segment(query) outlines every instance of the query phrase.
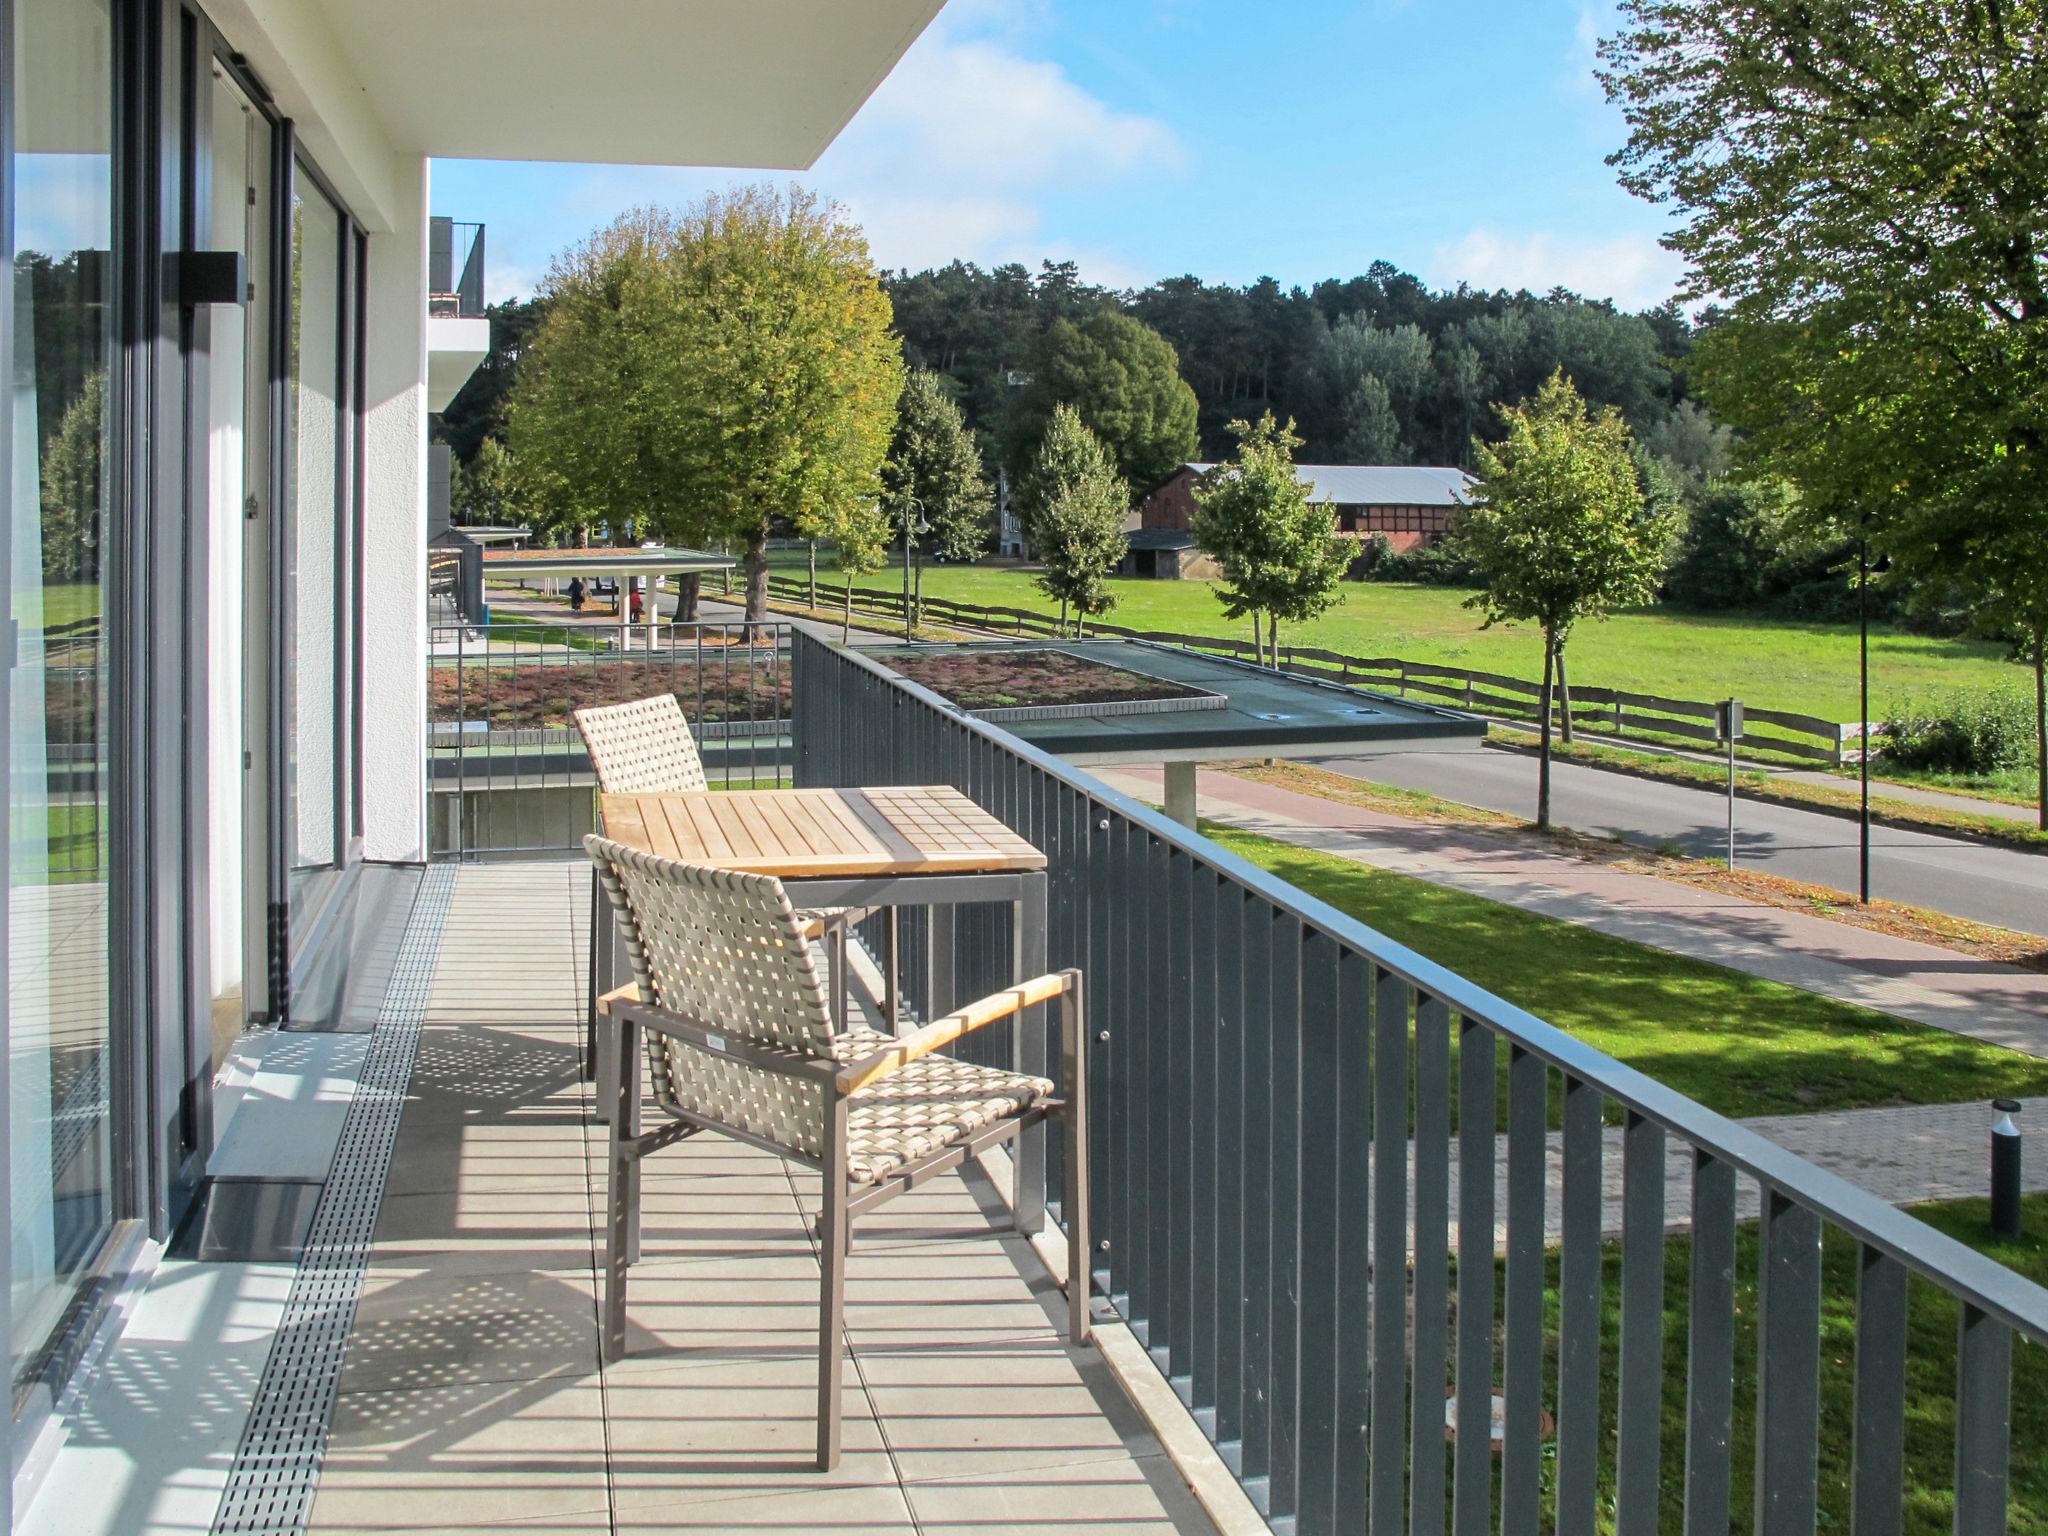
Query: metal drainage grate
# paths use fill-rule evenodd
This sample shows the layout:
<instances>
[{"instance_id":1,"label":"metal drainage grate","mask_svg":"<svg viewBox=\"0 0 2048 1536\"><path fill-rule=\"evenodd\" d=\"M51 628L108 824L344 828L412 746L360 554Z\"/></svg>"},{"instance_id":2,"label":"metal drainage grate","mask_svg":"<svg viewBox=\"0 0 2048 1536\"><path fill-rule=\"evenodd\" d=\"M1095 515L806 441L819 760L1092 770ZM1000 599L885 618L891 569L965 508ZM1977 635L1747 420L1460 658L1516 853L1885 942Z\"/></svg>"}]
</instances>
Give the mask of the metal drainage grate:
<instances>
[{"instance_id":1,"label":"metal drainage grate","mask_svg":"<svg viewBox=\"0 0 2048 1536\"><path fill-rule=\"evenodd\" d=\"M416 898L306 1247L243 1433L212 1529L216 1536L295 1536L305 1528L321 1464L334 1398L414 1059L456 871L453 865L429 866Z\"/></svg>"}]
</instances>

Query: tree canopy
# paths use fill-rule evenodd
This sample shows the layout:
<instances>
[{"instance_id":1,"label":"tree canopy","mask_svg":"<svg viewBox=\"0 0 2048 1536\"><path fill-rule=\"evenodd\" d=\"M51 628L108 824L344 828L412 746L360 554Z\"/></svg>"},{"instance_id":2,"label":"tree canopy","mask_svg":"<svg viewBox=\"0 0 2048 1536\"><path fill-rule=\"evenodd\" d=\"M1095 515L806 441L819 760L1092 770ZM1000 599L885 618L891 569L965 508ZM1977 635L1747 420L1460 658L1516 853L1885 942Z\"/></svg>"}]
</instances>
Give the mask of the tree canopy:
<instances>
[{"instance_id":1,"label":"tree canopy","mask_svg":"<svg viewBox=\"0 0 2048 1536\"><path fill-rule=\"evenodd\" d=\"M1061 625L1064 630L1069 608L1083 616L1103 614L1115 607L1115 596L1104 580L1129 548L1124 525L1129 502L1129 487L1117 473L1107 447L1091 432L1072 405L1056 405L1036 452L1018 487L1018 501L1042 568L1036 579L1039 587L1061 603Z\"/></svg>"},{"instance_id":2,"label":"tree canopy","mask_svg":"<svg viewBox=\"0 0 2048 1536\"><path fill-rule=\"evenodd\" d=\"M1548 826L1552 676L1575 624L1654 597L1664 569L1671 532L1668 514L1648 510L1627 425L1613 406L1593 412L1561 371L1550 378L1526 405L1503 409L1504 437L1475 446L1481 476L1472 503L1454 522L1453 537L1485 583L1467 604L1483 611L1485 624L1522 620L1539 625L1544 637L1543 723L1537 824Z\"/></svg>"},{"instance_id":3,"label":"tree canopy","mask_svg":"<svg viewBox=\"0 0 2048 1536\"><path fill-rule=\"evenodd\" d=\"M1170 343L1141 322L1112 308L1098 308L1078 321L1054 319L1031 351L1029 384L1025 385L1008 419L1011 463L1020 468L1029 462L1058 405L1072 406L1084 424L1111 450L1118 471L1131 486L1148 489L1195 455L1198 446L1196 397L1180 375L1178 359Z\"/></svg>"},{"instance_id":4,"label":"tree canopy","mask_svg":"<svg viewBox=\"0 0 2048 1536\"><path fill-rule=\"evenodd\" d=\"M902 357L862 234L836 208L799 189L749 188L707 198L681 215L646 209L627 215L557 261L546 286L547 313L527 351L507 413L516 459L537 511L549 522L602 520L615 541L650 533L678 543L742 542L746 550L749 619L766 615L766 540L773 525L832 528L877 496L902 382Z\"/></svg>"},{"instance_id":5,"label":"tree canopy","mask_svg":"<svg viewBox=\"0 0 2048 1536\"><path fill-rule=\"evenodd\" d=\"M1971 0L1759 1L1724 9L1685 0L1627 0L1622 33L1604 45L1605 84L1625 110L1631 137L1614 159L1628 188L1676 211L1670 244L1689 259L1693 292L1718 296L1729 313L1699 357L1702 382L1715 413L1743 430L1751 457L1793 477L1811 504L1848 521L1924 588L1964 593L1976 622L2008 637L2035 663L2037 738L2048 749L2048 592L2015 571L2048 542L2048 160L2042 130L2048 115L2048 9L2034 0L1987 6ZM2044 750L2039 815L2048 828L2048 750Z\"/></svg>"}]
</instances>

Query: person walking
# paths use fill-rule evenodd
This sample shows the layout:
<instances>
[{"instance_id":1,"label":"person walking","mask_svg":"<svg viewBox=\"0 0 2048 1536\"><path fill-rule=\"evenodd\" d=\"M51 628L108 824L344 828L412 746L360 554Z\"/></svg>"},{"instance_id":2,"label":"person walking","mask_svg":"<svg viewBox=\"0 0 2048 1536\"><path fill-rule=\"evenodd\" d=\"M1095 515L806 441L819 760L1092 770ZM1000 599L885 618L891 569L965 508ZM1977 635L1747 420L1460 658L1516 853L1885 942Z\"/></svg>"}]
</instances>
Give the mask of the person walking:
<instances>
[{"instance_id":1,"label":"person walking","mask_svg":"<svg viewBox=\"0 0 2048 1536\"><path fill-rule=\"evenodd\" d=\"M572 577L567 588L567 594L572 612L582 612L585 600L585 590L581 577Z\"/></svg>"}]
</instances>

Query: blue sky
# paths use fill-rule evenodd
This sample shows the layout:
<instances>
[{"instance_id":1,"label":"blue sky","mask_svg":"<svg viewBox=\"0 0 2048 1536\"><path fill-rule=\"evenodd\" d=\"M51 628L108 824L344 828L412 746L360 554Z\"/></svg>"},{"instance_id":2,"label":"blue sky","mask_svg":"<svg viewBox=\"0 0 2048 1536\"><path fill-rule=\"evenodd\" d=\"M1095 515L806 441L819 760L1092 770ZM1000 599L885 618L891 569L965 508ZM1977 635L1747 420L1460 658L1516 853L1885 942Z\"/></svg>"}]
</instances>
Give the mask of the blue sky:
<instances>
[{"instance_id":1,"label":"blue sky","mask_svg":"<svg viewBox=\"0 0 2048 1536\"><path fill-rule=\"evenodd\" d=\"M867 230L878 264L919 268L959 257L987 264L1071 257L1090 280L1122 288L1185 272L1240 283L1268 274L1289 285L1356 273L1383 257L1439 285L1570 287L1635 308L1662 302L1675 289L1680 265L1658 246L1664 213L1623 193L1603 158L1622 142L1622 123L1592 77L1594 40L1616 23L1602 0L1082 0L953 0L802 182L843 203ZM760 174L699 169L435 162L434 211L488 223L491 297L531 292L553 254L635 203L675 203Z\"/></svg>"}]
</instances>

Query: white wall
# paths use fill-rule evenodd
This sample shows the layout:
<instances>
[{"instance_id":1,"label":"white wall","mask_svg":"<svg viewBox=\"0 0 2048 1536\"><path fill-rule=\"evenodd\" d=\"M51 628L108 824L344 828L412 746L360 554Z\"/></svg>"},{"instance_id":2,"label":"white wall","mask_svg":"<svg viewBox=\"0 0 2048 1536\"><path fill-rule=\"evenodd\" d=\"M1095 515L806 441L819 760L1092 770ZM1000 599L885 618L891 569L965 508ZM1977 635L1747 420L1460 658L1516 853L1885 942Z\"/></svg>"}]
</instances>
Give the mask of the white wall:
<instances>
[{"instance_id":1,"label":"white wall","mask_svg":"<svg viewBox=\"0 0 2048 1536\"><path fill-rule=\"evenodd\" d=\"M366 857L410 861L425 858L424 777L427 419L427 246L429 171L427 160L414 156L395 173L392 229L369 237L366 320L366 476L364 522L363 780Z\"/></svg>"}]
</instances>

